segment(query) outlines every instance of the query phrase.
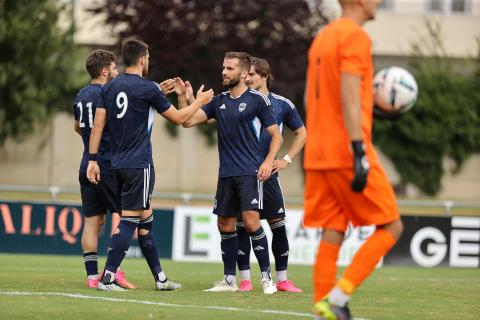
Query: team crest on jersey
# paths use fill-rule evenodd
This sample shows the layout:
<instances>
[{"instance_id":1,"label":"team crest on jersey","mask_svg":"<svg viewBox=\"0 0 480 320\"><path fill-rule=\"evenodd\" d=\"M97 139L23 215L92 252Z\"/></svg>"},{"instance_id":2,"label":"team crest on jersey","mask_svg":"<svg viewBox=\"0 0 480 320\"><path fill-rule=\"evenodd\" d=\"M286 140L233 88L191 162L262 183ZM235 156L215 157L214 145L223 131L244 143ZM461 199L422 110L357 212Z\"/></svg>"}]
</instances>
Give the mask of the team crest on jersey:
<instances>
[{"instance_id":1,"label":"team crest on jersey","mask_svg":"<svg viewBox=\"0 0 480 320\"><path fill-rule=\"evenodd\" d=\"M247 105L246 103L240 103L239 106L239 112L242 112L246 109Z\"/></svg>"}]
</instances>

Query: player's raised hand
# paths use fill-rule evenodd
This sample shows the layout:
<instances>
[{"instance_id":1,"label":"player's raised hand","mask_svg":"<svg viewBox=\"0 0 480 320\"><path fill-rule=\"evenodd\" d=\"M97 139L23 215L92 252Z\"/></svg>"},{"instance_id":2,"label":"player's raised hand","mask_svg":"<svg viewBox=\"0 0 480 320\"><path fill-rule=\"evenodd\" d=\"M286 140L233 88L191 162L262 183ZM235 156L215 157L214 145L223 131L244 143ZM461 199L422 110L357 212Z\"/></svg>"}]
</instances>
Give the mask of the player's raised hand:
<instances>
[{"instance_id":1,"label":"player's raised hand","mask_svg":"<svg viewBox=\"0 0 480 320\"><path fill-rule=\"evenodd\" d=\"M351 187L354 192L362 192L366 185L370 166L365 152L365 147L362 140L358 140L356 141L352 141L352 148L354 155L354 179L352 180Z\"/></svg>"},{"instance_id":2,"label":"player's raised hand","mask_svg":"<svg viewBox=\"0 0 480 320\"><path fill-rule=\"evenodd\" d=\"M97 162L95 161L89 161L87 169L87 178L90 182L94 184L98 184L100 180L100 169Z\"/></svg>"},{"instance_id":3,"label":"player's raised hand","mask_svg":"<svg viewBox=\"0 0 480 320\"><path fill-rule=\"evenodd\" d=\"M175 92L177 95L178 96L184 95L186 92L186 86L182 79L180 77L176 77L175 79L174 77L174 88Z\"/></svg>"},{"instance_id":4,"label":"player's raised hand","mask_svg":"<svg viewBox=\"0 0 480 320\"><path fill-rule=\"evenodd\" d=\"M204 85L201 85L201 86L197 92L196 100L201 104L204 105L208 103L213 99L214 93L212 89L206 90L208 91L203 91L204 87Z\"/></svg>"},{"instance_id":5,"label":"player's raised hand","mask_svg":"<svg viewBox=\"0 0 480 320\"><path fill-rule=\"evenodd\" d=\"M165 95L169 94L175 91L175 80L173 79L167 79L158 84L159 85L162 92Z\"/></svg>"},{"instance_id":6,"label":"player's raised hand","mask_svg":"<svg viewBox=\"0 0 480 320\"><path fill-rule=\"evenodd\" d=\"M262 181L269 179L272 173L273 167L273 162L271 162L267 160L265 160L261 165L258 170L257 174L257 178Z\"/></svg>"},{"instance_id":7,"label":"player's raised hand","mask_svg":"<svg viewBox=\"0 0 480 320\"><path fill-rule=\"evenodd\" d=\"M185 81L186 94L187 100L190 104L191 103L195 100L195 97L193 93L193 89L190 82L189 81Z\"/></svg>"}]
</instances>

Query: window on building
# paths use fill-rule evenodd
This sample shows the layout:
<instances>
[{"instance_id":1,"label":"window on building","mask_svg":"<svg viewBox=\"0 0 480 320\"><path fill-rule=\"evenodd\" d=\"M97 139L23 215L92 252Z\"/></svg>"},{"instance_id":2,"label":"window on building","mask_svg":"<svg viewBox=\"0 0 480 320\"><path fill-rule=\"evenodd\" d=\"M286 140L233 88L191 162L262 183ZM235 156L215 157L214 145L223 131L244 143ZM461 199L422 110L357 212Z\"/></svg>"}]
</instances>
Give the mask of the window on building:
<instances>
[{"instance_id":1,"label":"window on building","mask_svg":"<svg viewBox=\"0 0 480 320\"><path fill-rule=\"evenodd\" d=\"M393 10L393 0L383 0L380 5L379 8L381 10L386 10L390 11Z\"/></svg>"},{"instance_id":2,"label":"window on building","mask_svg":"<svg viewBox=\"0 0 480 320\"><path fill-rule=\"evenodd\" d=\"M467 13L470 11L469 0L428 0L428 11L435 13L450 14Z\"/></svg>"},{"instance_id":3,"label":"window on building","mask_svg":"<svg viewBox=\"0 0 480 320\"><path fill-rule=\"evenodd\" d=\"M451 11L454 12L466 12L466 0L452 0L451 7Z\"/></svg>"},{"instance_id":4,"label":"window on building","mask_svg":"<svg viewBox=\"0 0 480 320\"><path fill-rule=\"evenodd\" d=\"M429 3L429 11L436 12L443 12L444 10L444 0L430 0Z\"/></svg>"}]
</instances>

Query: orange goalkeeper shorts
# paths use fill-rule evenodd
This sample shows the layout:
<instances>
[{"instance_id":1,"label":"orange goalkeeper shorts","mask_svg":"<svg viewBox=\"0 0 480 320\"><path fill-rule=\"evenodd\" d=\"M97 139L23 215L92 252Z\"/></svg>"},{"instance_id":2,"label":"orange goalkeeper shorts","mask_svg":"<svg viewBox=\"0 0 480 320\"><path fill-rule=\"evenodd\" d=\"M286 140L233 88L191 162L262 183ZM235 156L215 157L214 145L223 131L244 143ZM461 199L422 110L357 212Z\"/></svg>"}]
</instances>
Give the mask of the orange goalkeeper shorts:
<instances>
[{"instance_id":1,"label":"orange goalkeeper shorts","mask_svg":"<svg viewBox=\"0 0 480 320\"><path fill-rule=\"evenodd\" d=\"M346 230L349 221L355 226L376 225L384 225L400 219L399 213L393 189L383 169L378 165L370 168L365 189L360 193L353 192L350 186L354 175L353 169L311 170L306 170L306 176L304 198L304 226L311 227L327 228L342 232Z\"/></svg>"}]
</instances>

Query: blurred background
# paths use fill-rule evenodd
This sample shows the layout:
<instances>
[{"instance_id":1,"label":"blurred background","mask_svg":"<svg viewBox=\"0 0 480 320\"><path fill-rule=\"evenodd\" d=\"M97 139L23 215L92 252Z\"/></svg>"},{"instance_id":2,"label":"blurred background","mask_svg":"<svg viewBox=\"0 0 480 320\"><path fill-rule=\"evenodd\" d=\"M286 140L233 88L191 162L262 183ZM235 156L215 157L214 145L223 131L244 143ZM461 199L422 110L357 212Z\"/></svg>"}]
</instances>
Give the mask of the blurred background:
<instances>
[{"instance_id":1,"label":"blurred background","mask_svg":"<svg viewBox=\"0 0 480 320\"><path fill-rule=\"evenodd\" d=\"M275 80L272 91L291 99L304 116L303 98L307 50L315 34L329 21L340 15L337 0L140 0L134 1L56 0L0 0L0 198L53 198L79 202L78 168L83 148L80 137L73 130L73 100L77 91L89 81L84 65L85 56L94 48L110 49L118 54L122 39L133 36L145 41L150 45L150 79L157 81L176 76L192 82L195 88L203 84L221 93L221 64L225 51L246 51L252 55L265 58L270 62ZM414 108L397 121L378 120L374 123L375 143L381 153L382 162L401 201L440 201L448 210L449 201L458 201L479 208L480 197L480 0L384 0L375 21L366 24L366 29L373 40L374 59L376 71L385 66L402 66L413 73L419 85L419 98ZM167 206L179 202L211 201L215 192L218 169L215 127L207 125L192 129L171 126L161 117L157 115L152 136L156 174L155 206ZM288 205L301 206L303 194L303 174L302 161L299 157L288 169L280 174ZM281 155L286 151L293 137L287 131Z\"/></svg>"}]
</instances>

